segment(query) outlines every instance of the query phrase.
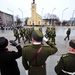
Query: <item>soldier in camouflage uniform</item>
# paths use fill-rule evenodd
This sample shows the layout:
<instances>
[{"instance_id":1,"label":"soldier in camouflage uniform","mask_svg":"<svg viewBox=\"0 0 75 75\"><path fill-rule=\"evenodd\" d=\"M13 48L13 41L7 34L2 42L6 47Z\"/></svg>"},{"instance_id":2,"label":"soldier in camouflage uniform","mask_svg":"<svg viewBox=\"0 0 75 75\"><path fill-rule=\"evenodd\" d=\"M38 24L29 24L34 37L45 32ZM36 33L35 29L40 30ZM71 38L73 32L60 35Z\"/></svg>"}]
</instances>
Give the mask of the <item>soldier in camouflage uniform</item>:
<instances>
[{"instance_id":1,"label":"soldier in camouflage uniform","mask_svg":"<svg viewBox=\"0 0 75 75\"><path fill-rule=\"evenodd\" d=\"M56 33L55 28L51 28L51 35L52 41L54 44L55 45L56 45L55 41Z\"/></svg>"},{"instance_id":2,"label":"soldier in camouflage uniform","mask_svg":"<svg viewBox=\"0 0 75 75\"><path fill-rule=\"evenodd\" d=\"M46 35L49 39L50 41L51 37L51 31L49 27L47 27L46 31Z\"/></svg>"},{"instance_id":3,"label":"soldier in camouflage uniform","mask_svg":"<svg viewBox=\"0 0 75 75\"><path fill-rule=\"evenodd\" d=\"M18 43L20 43L20 39L18 29L16 27L13 31L15 39L14 41L18 40Z\"/></svg>"},{"instance_id":4,"label":"soldier in camouflage uniform","mask_svg":"<svg viewBox=\"0 0 75 75\"><path fill-rule=\"evenodd\" d=\"M24 39L23 29L21 28L20 27L19 31L20 39L21 37L23 41Z\"/></svg>"},{"instance_id":5,"label":"soldier in camouflage uniform","mask_svg":"<svg viewBox=\"0 0 75 75\"><path fill-rule=\"evenodd\" d=\"M23 47L22 54L22 63L25 69L28 70L28 75L46 75L46 61L49 56L55 54L57 51L56 45L55 47L49 40L48 42L48 39L44 37L43 39L43 34L38 30L34 30L32 34L32 45L28 45ZM41 44L41 41L44 39L48 45L46 46ZM38 53L38 57L37 54L36 53Z\"/></svg>"},{"instance_id":6,"label":"soldier in camouflage uniform","mask_svg":"<svg viewBox=\"0 0 75 75\"><path fill-rule=\"evenodd\" d=\"M55 71L57 74L58 75L75 75L75 40L70 40L69 45L69 52L65 54L63 54L55 67Z\"/></svg>"},{"instance_id":7,"label":"soldier in camouflage uniform","mask_svg":"<svg viewBox=\"0 0 75 75\"><path fill-rule=\"evenodd\" d=\"M34 30L32 27L30 30L30 41L32 41L32 33Z\"/></svg>"},{"instance_id":8,"label":"soldier in camouflage uniform","mask_svg":"<svg viewBox=\"0 0 75 75\"><path fill-rule=\"evenodd\" d=\"M70 32L71 34L71 29L69 27L66 33L68 35L63 39L66 40L68 38L69 41Z\"/></svg>"},{"instance_id":9,"label":"soldier in camouflage uniform","mask_svg":"<svg viewBox=\"0 0 75 75\"><path fill-rule=\"evenodd\" d=\"M29 43L32 43L30 42L31 38L31 32L29 28L27 28L25 32L25 38L26 40L24 40L24 44L27 40Z\"/></svg>"},{"instance_id":10,"label":"soldier in camouflage uniform","mask_svg":"<svg viewBox=\"0 0 75 75\"><path fill-rule=\"evenodd\" d=\"M43 35L42 30L42 26L40 29L39 27L39 30ZM43 39L41 43L43 46Z\"/></svg>"},{"instance_id":11,"label":"soldier in camouflage uniform","mask_svg":"<svg viewBox=\"0 0 75 75\"><path fill-rule=\"evenodd\" d=\"M39 29L42 33L42 28L40 28Z\"/></svg>"},{"instance_id":12,"label":"soldier in camouflage uniform","mask_svg":"<svg viewBox=\"0 0 75 75\"><path fill-rule=\"evenodd\" d=\"M25 33L26 29L24 27L23 29L24 41L25 39Z\"/></svg>"}]
</instances>

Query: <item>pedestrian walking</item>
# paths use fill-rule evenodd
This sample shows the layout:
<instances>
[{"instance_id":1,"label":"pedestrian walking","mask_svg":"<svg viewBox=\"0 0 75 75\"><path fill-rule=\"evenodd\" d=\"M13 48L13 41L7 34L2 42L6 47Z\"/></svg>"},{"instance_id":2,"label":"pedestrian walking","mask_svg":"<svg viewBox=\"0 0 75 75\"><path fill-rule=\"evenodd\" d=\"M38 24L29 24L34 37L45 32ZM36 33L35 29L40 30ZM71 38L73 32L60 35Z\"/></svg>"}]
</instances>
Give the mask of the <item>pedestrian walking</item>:
<instances>
[{"instance_id":1,"label":"pedestrian walking","mask_svg":"<svg viewBox=\"0 0 75 75\"><path fill-rule=\"evenodd\" d=\"M68 41L70 39L71 29L69 27L68 30L66 32L66 37L64 39L65 41L68 37Z\"/></svg>"},{"instance_id":2,"label":"pedestrian walking","mask_svg":"<svg viewBox=\"0 0 75 75\"><path fill-rule=\"evenodd\" d=\"M22 56L22 49L20 45L16 45L18 44L15 42L10 43L15 46L17 46L15 47L19 50L17 52L13 51L9 51L8 47L7 49L8 44L8 40L4 37L0 37L0 67L1 75L20 75L20 73L16 59L17 59Z\"/></svg>"},{"instance_id":3,"label":"pedestrian walking","mask_svg":"<svg viewBox=\"0 0 75 75\"><path fill-rule=\"evenodd\" d=\"M58 50L56 46L53 45L55 44L53 44L49 41L48 40L48 39L44 37L43 39L43 34L38 30L34 30L32 33L32 44L30 45L24 46L22 52L22 63L26 71L27 70L28 71L28 75L46 75L46 61L49 56L55 54L57 51ZM42 39L43 40L49 45L46 46L41 44Z\"/></svg>"},{"instance_id":4,"label":"pedestrian walking","mask_svg":"<svg viewBox=\"0 0 75 75\"><path fill-rule=\"evenodd\" d=\"M75 40L71 40L69 43L69 52L65 54L63 54L55 67L55 71L57 74L58 75L75 75Z\"/></svg>"}]
</instances>

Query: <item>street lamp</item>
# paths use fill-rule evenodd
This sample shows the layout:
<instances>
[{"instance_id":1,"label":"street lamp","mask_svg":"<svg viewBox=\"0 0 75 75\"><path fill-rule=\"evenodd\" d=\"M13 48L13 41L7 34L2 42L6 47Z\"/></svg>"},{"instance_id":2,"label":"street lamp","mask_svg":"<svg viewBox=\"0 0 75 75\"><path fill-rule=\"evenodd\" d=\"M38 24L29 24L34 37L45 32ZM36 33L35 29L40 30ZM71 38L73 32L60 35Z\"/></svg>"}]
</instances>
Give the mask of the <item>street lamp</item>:
<instances>
[{"instance_id":1,"label":"street lamp","mask_svg":"<svg viewBox=\"0 0 75 75\"><path fill-rule=\"evenodd\" d=\"M73 10L72 19L73 19L75 10ZM71 25L73 25L73 20L71 21Z\"/></svg>"},{"instance_id":2,"label":"street lamp","mask_svg":"<svg viewBox=\"0 0 75 75\"><path fill-rule=\"evenodd\" d=\"M52 11L52 16L53 14L53 13L56 8L55 7ZM51 26L52 24L52 18L51 20Z\"/></svg>"},{"instance_id":3,"label":"street lamp","mask_svg":"<svg viewBox=\"0 0 75 75\"><path fill-rule=\"evenodd\" d=\"M19 7L18 10L20 10L22 13L22 22L23 20L23 12Z\"/></svg>"},{"instance_id":4,"label":"street lamp","mask_svg":"<svg viewBox=\"0 0 75 75\"><path fill-rule=\"evenodd\" d=\"M61 27L62 25L62 23L64 11L68 9L68 7L66 8L62 11L61 23Z\"/></svg>"},{"instance_id":5,"label":"street lamp","mask_svg":"<svg viewBox=\"0 0 75 75\"><path fill-rule=\"evenodd\" d=\"M11 9L7 8L8 10L12 12L12 15L14 15L14 13Z\"/></svg>"},{"instance_id":6,"label":"street lamp","mask_svg":"<svg viewBox=\"0 0 75 75\"><path fill-rule=\"evenodd\" d=\"M53 15L53 11L56 9L55 7L52 11L52 13Z\"/></svg>"},{"instance_id":7,"label":"street lamp","mask_svg":"<svg viewBox=\"0 0 75 75\"><path fill-rule=\"evenodd\" d=\"M11 11L13 16L13 24L14 22L14 14L13 10L12 10L8 8L6 9L10 11Z\"/></svg>"},{"instance_id":8,"label":"street lamp","mask_svg":"<svg viewBox=\"0 0 75 75\"><path fill-rule=\"evenodd\" d=\"M43 12L44 8L42 8L42 20L43 18Z\"/></svg>"},{"instance_id":9,"label":"street lamp","mask_svg":"<svg viewBox=\"0 0 75 75\"><path fill-rule=\"evenodd\" d=\"M43 12L44 8L42 8L42 20L43 18ZM41 26L42 28L42 24L43 24L41 21Z\"/></svg>"}]
</instances>

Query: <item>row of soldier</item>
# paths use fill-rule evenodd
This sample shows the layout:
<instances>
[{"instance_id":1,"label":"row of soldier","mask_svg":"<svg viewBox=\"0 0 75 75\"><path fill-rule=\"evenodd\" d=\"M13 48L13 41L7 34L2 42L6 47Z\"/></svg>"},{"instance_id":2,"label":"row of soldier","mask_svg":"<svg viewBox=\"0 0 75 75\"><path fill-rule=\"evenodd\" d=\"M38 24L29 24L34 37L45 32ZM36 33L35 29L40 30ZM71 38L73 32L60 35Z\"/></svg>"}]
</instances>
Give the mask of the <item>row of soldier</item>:
<instances>
[{"instance_id":1,"label":"row of soldier","mask_svg":"<svg viewBox=\"0 0 75 75\"><path fill-rule=\"evenodd\" d=\"M13 31L15 39L14 41L18 40L18 43L20 43L20 41L21 37L25 44L26 41L29 41L29 44L31 40L31 36L33 29L34 28L28 28L24 29L26 28L20 28L18 31L18 28L15 28Z\"/></svg>"},{"instance_id":2,"label":"row of soldier","mask_svg":"<svg viewBox=\"0 0 75 75\"><path fill-rule=\"evenodd\" d=\"M20 41L21 37L25 44L26 41L28 41L28 43L31 43L31 35L34 29L35 28L25 28L27 29L23 28L20 28L19 31L16 27L13 31L15 39L14 41L18 40L18 43L20 43ZM46 37L50 40L52 40L50 41L54 43L54 45L56 45L55 41L56 33L55 28L52 27L50 30L50 27L47 27L45 34L45 38ZM42 33L42 28L40 28L39 29ZM42 43L43 45L43 42Z\"/></svg>"},{"instance_id":3,"label":"row of soldier","mask_svg":"<svg viewBox=\"0 0 75 75\"><path fill-rule=\"evenodd\" d=\"M55 41L56 33L55 28L53 26L50 30L50 27L47 27L45 36L49 38L49 41L50 39L52 43L53 41L54 45L56 45Z\"/></svg>"}]
</instances>

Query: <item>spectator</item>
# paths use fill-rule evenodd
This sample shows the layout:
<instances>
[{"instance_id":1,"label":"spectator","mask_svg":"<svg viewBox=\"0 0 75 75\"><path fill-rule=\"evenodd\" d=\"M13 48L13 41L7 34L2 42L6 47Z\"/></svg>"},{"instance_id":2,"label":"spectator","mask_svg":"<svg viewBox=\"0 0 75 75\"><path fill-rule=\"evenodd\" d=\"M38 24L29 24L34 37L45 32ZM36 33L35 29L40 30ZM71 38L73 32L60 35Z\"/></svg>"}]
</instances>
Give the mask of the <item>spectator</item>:
<instances>
[{"instance_id":1,"label":"spectator","mask_svg":"<svg viewBox=\"0 0 75 75\"><path fill-rule=\"evenodd\" d=\"M16 47L18 50L18 52L13 51L9 51L7 47L8 45L8 40L4 37L0 37L0 65L1 75L20 75L20 73L16 59L19 59L17 58L21 57L22 53L22 49L21 46L16 44L16 42L12 42L12 45L16 46Z\"/></svg>"}]
</instances>

